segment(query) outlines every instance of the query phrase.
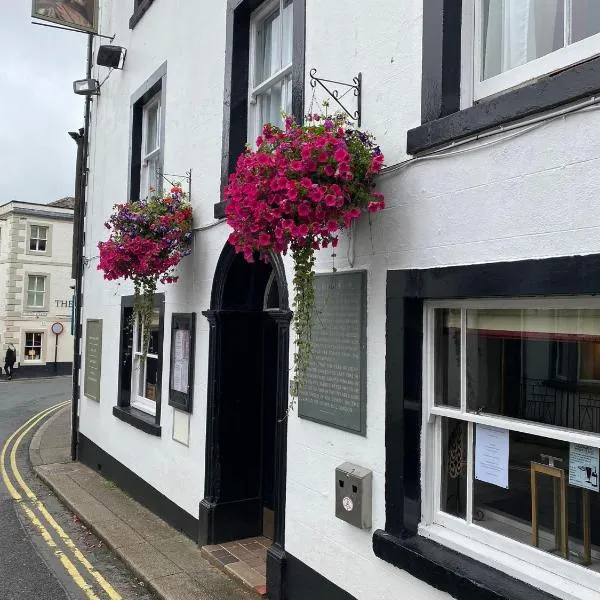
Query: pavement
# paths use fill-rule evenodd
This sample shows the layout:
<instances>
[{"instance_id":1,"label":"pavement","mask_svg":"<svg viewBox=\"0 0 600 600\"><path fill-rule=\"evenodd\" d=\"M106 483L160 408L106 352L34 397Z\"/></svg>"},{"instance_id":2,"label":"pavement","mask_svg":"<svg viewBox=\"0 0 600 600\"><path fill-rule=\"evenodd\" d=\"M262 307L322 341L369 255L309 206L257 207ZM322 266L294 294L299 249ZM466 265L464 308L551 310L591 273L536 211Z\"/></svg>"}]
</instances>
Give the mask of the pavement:
<instances>
[{"instance_id":1,"label":"pavement","mask_svg":"<svg viewBox=\"0 0 600 600\"><path fill-rule=\"evenodd\" d=\"M206 560L195 542L171 527L153 513L128 496L113 483L82 464L70 461L70 407L65 407L43 424L32 438L29 450L30 461L36 473L84 524L92 530L158 597L164 600L255 600L260 597L253 592L245 589Z\"/></svg>"}]
</instances>

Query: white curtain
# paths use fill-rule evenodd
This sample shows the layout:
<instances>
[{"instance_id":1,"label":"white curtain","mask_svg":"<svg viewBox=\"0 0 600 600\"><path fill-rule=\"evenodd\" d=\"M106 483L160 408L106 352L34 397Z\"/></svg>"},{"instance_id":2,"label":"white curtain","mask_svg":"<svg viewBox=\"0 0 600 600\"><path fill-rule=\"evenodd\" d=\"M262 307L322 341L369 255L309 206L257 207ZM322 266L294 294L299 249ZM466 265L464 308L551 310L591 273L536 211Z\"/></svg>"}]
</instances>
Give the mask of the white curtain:
<instances>
[{"instance_id":1,"label":"white curtain","mask_svg":"<svg viewBox=\"0 0 600 600\"><path fill-rule=\"evenodd\" d=\"M564 14L564 0L486 0L488 9L487 20L483 25L485 32L485 45L483 49L483 79L489 78L540 57L563 46L562 33Z\"/></svg>"}]
</instances>

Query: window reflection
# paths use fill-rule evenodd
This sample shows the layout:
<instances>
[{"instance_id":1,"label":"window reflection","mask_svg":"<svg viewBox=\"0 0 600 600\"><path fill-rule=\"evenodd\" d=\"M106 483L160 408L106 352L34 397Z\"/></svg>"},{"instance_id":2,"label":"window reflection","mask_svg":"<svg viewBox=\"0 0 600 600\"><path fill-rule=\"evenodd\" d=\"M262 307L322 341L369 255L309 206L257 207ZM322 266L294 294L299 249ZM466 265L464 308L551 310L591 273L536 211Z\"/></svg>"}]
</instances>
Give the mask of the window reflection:
<instances>
[{"instance_id":1,"label":"window reflection","mask_svg":"<svg viewBox=\"0 0 600 600\"><path fill-rule=\"evenodd\" d=\"M467 380L467 406L470 411L499 415L592 432L600 433L600 310L572 310L516 309L512 310L467 310L466 374Z\"/></svg>"}]
</instances>

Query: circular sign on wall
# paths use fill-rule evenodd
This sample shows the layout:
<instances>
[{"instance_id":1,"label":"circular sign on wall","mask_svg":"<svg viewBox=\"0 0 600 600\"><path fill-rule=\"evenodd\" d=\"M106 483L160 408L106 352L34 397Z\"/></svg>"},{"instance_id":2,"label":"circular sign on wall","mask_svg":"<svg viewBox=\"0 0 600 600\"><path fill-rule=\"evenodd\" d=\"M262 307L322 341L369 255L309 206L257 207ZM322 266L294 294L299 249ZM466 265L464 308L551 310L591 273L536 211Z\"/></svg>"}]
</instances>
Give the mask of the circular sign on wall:
<instances>
[{"instance_id":1,"label":"circular sign on wall","mask_svg":"<svg viewBox=\"0 0 600 600\"><path fill-rule=\"evenodd\" d=\"M54 334L58 335L62 333L64 329L63 325L59 322L56 322L52 324L51 330Z\"/></svg>"}]
</instances>

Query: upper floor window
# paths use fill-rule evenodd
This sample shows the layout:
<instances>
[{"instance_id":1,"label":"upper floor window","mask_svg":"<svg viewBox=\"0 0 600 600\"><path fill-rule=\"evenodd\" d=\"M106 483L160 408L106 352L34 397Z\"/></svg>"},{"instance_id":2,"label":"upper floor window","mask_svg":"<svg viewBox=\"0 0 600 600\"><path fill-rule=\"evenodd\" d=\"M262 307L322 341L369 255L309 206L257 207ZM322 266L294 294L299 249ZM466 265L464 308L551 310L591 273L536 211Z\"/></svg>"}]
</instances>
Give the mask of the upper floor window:
<instances>
[{"instance_id":1,"label":"upper floor window","mask_svg":"<svg viewBox=\"0 0 600 600\"><path fill-rule=\"evenodd\" d=\"M476 100L490 96L585 60L600 53L600 3L595 0L470 0L464 3L464 37L467 43L472 39L472 79L473 83L472 98ZM467 64L463 69L463 77L470 77L471 65Z\"/></svg>"},{"instance_id":2,"label":"upper floor window","mask_svg":"<svg viewBox=\"0 0 600 600\"><path fill-rule=\"evenodd\" d=\"M144 82L132 96L130 161L129 197L132 202L148 197L150 188L160 189L162 177L165 130L164 108L165 104L166 90L167 63L165 62Z\"/></svg>"},{"instance_id":3,"label":"upper floor window","mask_svg":"<svg viewBox=\"0 0 600 600\"><path fill-rule=\"evenodd\" d=\"M28 275L27 300L27 306L37 308L46 308L46 277L41 275Z\"/></svg>"},{"instance_id":4,"label":"upper floor window","mask_svg":"<svg viewBox=\"0 0 600 600\"><path fill-rule=\"evenodd\" d=\"M161 166L161 130L160 126L161 118L161 97L159 92L143 106L143 112L142 167L141 177L142 185L142 196L146 196L151 188L157 189L159 186L159 173Z\"/></svg>"},{"instance_id":5,"label":"upper floor window","mask_svg":"<svg viewBox=\"0 0 600 600\"><path fill-rule=\"evenodd\" d=\"M251 19L248 129L249 141L253 143L265 123L270 122L276 124L282 123L282 114L292 114L292 91L293 5L292 0L273 0L266 3L256 10Z\"/></svg>"},{"instance_id":6,"label":"upper floor window","mask_svg":"<svg viewBox=\"0 0 600 600\"><path fill-rule=\"evenodd\" d=\"M41 252L47 252L48 231L48 227L46 226L30 225L29 249L30 251Z\"/></svg>"}]
</instances>

